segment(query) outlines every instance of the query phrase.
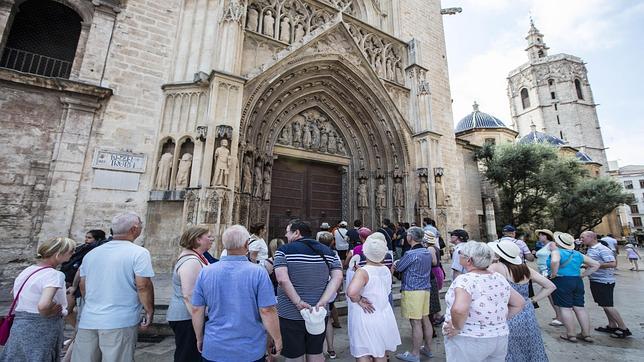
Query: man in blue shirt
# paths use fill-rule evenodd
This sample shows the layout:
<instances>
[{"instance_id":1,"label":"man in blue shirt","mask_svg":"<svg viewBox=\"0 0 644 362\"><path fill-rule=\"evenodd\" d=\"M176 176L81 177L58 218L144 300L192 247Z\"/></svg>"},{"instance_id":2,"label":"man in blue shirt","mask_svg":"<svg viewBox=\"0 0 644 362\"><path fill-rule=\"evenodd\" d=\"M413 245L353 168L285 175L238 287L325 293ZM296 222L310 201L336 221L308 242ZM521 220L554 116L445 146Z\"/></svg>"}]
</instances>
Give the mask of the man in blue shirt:
<instances>
[{"instance_id":1,"label":"man in blue shirt","mask_svg":"<svg viewBox=\"0 0 644 362\"><path fill-rule=\"evenodd\" d=\"M595 260L600 263L600 268L589 276L591 293L595 302L603 309L607 317L609 324L605 327L599 327L594 329L601 332L611 333L611 337L618 338L624 338L633 335L626 326L616 307L614 307L613 296L615 281L614 271L616 266L616 260L612 250L598 242L596 233L590 231L586 231L581 234L580 238L584 244L588 247L587 256Z\"/></svg>"},{"instance_id":2,"label":"man in blue shirt","mask_svg":"<svg viewBox=\"0 0 644 362\"><path fill-rule=\"evenodd\" d=\"M403 273L401 289L401 315L409 320L412 328L412 350L395 356L399 359L411 362L416 362L420 360L420 353L432 358L430 349L433 331L432 325L429 319L430 277L432 262L432 257L430 253L422 244L424 230L419 227L412 227L407 230L407 239L412 248L403 257L394 263L394 270ZM425 346L420 347L424 336Z\"/></svg>"},{"instance_id":3,"label":"man in blue shirt","mask_svg":"<svg viewBox=\"0 0 644 362\"><path fill-rule=\"evenodd\" d=\"M228 253L217 262L202 269L196 281L192 299L193 309L192 320L196 335L198 348L205 361L229 362L246 361L263 361L266 350L266 331L271 336L274 350L270 352L277 356L283 347L278 321L274 291L268 275L262 266L249 262L246 256L248 252L249 233L242 225L234 225L224 231L222 241ZM204 329L205 310L208 306L208 320Z\"/></svg>"}]
</instances>

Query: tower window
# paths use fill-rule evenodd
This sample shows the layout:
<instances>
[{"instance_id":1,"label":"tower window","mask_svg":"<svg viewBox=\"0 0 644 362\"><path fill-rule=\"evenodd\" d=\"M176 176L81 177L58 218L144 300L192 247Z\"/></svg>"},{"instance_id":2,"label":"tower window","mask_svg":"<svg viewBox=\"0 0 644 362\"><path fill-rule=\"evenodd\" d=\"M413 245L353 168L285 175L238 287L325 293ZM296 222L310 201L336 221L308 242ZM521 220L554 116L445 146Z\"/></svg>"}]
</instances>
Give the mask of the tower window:
<instances>
[{"instance_id":1,"label":"tower window","mask_svg":"<svg viewBox=\"0 0 644 362\"><path fill-rule=\"evenodd\" d=\"M543 58L544 56L544 52L541 50L538 51L538 56L539 58Z\"/></svg>"},{"instance_id":2,"label":"tower window","mask_svg":"<svg viewBox=\"0 0 644 362\"><path fill-rule=\"evenodd\" d=\"M493 138L485 138L485 144L490 145L495 145L496 143L495 139Z\"/></svg>"},{"instance_id":3,"label":"tower window","mask_svg":"<svg viewBox=\"0 0 644 362\"><path fill-rule=\"evenodd\" d=\"M554 79L548 79L548 84L549 86L553 86L554 84Z\"/></svg>"},{"instance_id":4,"label":"tower window","mask_svg":"<svg viewBox=\"0 0 644 362\"><path fill-rule=\"evenodd\" d=\"M56 1L29 0L21 4L12 25L0 62L0 67L13 69L23 72L52 77L68 78L70 74L80 36L82 19L74 10Z\"/></svg>"},{"instance_id":5,"label":"tower window","mask_svg":"<svg viewBox=\"0 0 644 362\"><path fill-rule=\"evenodd\" d=\"M564 136L562 131L560 131L560 139L564 140Z\"/></svg>"},{"instance_id":6,"label":"tower window","mask_svg":"<svg viewBox=\"0 0 644 362\"><path fill-rule=\"evenodd\" d=\"M581 87L581 82L578 80L580 79L575 79L574 83L575 85L577 96L577 98L582 100L584 99Z\"/></svg>"},{"instance_id":7,"label":"tower window","mask_svg":"<svg viewBox=\"0 0 644 362\"><path fill-rule=\"evenodd\" d=\"M556 99L556 95L555 92L550 92L551 98L551 99L555 100L553 99Z\"/></svg>"},{"instance_id":8,"label":"tower window","mask_svg":"<svg viewBox=\"0 0 644 362\"><path fill-rule=\"evenodd\" d=\"M530 101L528 91L526 88L523 88L520 92L522 105L523 109L526 109L530 107Z\"/></svg>"},{"instance_id":9,"label":"tower window","mask_svg":"<svg viewBox=\"0 0 644 362\"><path fill-rule=\"evenodd\" d=\"M559 124L561 124L560 121L559 115L556 116L557 122ZM556 108L556 103L555 106Z\"/></svg>"},{"instance_id":10,"label":"tower window","mask_svg":"<svg viewBox=\"0 0 644 362\"><path fill-rule=\"evenodd\" d=\"M558 107L556 103L555 102L554 107L555 111L559 110L558 109Z\"/></svg>"}]
</instances>

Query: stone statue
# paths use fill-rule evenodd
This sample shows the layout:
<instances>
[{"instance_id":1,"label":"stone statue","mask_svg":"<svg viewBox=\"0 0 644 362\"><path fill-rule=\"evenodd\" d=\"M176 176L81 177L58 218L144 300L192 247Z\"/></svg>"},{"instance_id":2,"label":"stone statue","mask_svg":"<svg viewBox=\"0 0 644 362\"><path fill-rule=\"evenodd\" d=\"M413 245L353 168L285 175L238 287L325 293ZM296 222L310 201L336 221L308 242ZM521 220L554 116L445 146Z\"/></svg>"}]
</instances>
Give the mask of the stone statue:
<instances>
[{"instance_id":1,"label":"stone statue","mask_svg":"<svg viewBox=\"0 0 644 362\"><path fill-rule=\"evenodd\" d=\"M303 126L303 132L302 147L306 149L310 149L311 148L312 138L312 129L311 122L307 121Z\"/></svg>"},{"instance_id":2,"label":"stone statue","mask_svg":"<svg viewBox=\"0 0 644 362\"><path fill-rule=\"evenodd\" d=\"M311 148L317 151L320 147L320 130L316 122L312 122L311 126L312 140Z\"/></svg>"},{"instance_id":3,"label":"stone statue","mask_svg":"<svg viewBox=\"0 0 644 362\"><path fill-rule=\"evenodd\" d=\"M337 153L337 137L335 131L331 131L330 133L329 131L328 142L328 152L333 154Z\"/></svg>"},{"instance_id":4,"label":"stone statue","mask_svg":"<svg viewBox=\"0 0 644 362\"><path fill-rule=\"evenodd\" d=\"M418 201L418 206L421 207L429 207L429 194L427 178L425 177L421 177L420 180L420 184L418 196L419 200Z\"/></svg>"},{"instance_id":5,"label":"stone statue","mask_svg":"<svg viewBox=\"0 0 644 362\"><path fill-rule=\"evenodd\" d=\"M301 23L297 23L295 27L295 32L294 41L298 41L302 39L303 38L305 34L304 29Z\"/></svg>"},{"instance_id":6,"label":"stone statue","mask_svg":"<svg viewBox=\"0 0 644 362\"><path fill-rule=\"evenodd\" d=\"M376 194L376 207L381 208L385 208L386 206L386 186L383 179L380 179L377 189Z\"/></svg>"},{"instance_id":7,"label":"stone statue","mask_svg":"<svg viewBox=\"0 0 644 362\"><path fill-rule=\"evenodd\" d=\"M264 170L263 179L264 184L263 187L263 199L266 200L270 200L271 186L271 169L270 165L267 165Z\"/></svg>"},{"instance_id":8,"label":"stone statue","mask_svg":"<svg viewBox=\"0 0 644 362\"><path fill-rule=\"evenodd\" d=\"M395 78L393 66L393 62L391 58L392 57L388 57L386 61L386 78L391 80Z\"/></svg>"},{"instance_id":9,"label":"stone statue","mask_svg":"<svg viewBox=\"0 0 644 362\"><path fill-rule=\"evenodd\" d=\"M252 181L251 161L251 157L247 155L244 157L244 161L242 171L242 185L241 192L250 194L252 191Z\"/></svg>"},{"instance_id":10,"label":"stone statue","mask_svg":"<svg viewBox=\"0 0 644 362\"><path fill-rule=\"evenodd\" d=\"M263 179L262 164L261 160L257 160L254 171L254 188L253 197L260 198L263 196L262 189Z\"/></svg>"},{"instance_id":11,"label":"stone statue","mask_svg":"<svg viewBox=\"0 0 644 362\"><path fill-rule=\"evenodd\" d=\"M397 207L404 207L404 193L403 188L402 179L398 178L395 180L394 187L394 205Z\"/></svg>"},{"instance_id":12,"label":"stone statue","mask_svg":"<svg viewBox=\"0 0 644 362\"><path fill-rule=\"evenodd\" d=\"M322 152L327 152L328 144L328 136L327 132L326 127L323 127L323 128L321 131L320 141L320 145L319 150Z\"/></svg>"},{"instance_id":13,"label":"stone statue","mask_svg":"<svg viewBox=\"0 0 644 362\"><path fill-rule=\"evenodd\" d=\"M192 162L192 154L188 153L185 153L179 162L176 178L176 190L183 190L189 186L189 180Z\"/></svg>"},{"instance_id":14,"label":"stone statue","mask_svg":"<svg viewBox=\"0 0 644 362\"><path fill-rule=\"evenodd\" d=\"M229 196L228 192L223 192L220 197L221 199L220 218L219 222L221 223L219 224L225 224L227 223L227 219L229 204Z\"/></svg>"},{"instance_id":15,"label":"stone statue","mask_svg":"<svg viewBox=\"0 0 644 362\"><path fill-rule=\"evenodd\" d=\"M361 208L367 208L368 206L368 192L367 188L366 181L365 179L360 179L360 183L358 187L358 207Z\"/></svg>"},{"instance_id":16,"label":"stone statue","mask_svg":"<svg viewBox=\"0 0 644 362\"><path fill-rule=\"evenodd\" d=\"M338 154L345 155L347 155L347 152L343 141L339 136L337 139L337 148Z\"/></svg>"},{"instance_id":17,"label":"stone statue","mask_svg":"<svg viewBox=\"0 0 644 362\"><path fill-rule=\"evenodd\" d=\"M258 12L254 7L250 7L248 8L247 17L246 28L253 31L257 31L258 29Z\"/></svg>"},{"instance_id":18,"label":"stone statue","mask_svg":"<svg viewBox=\"0 0 644 362\"><path fill-rule=\"evenodd\" d=\"M160 190L167 190L169 187L169 183L171 175L172 164L173 160L173 154L169 152L165 152L161 157L159 161L158 166L157 177L155 185L155 189Z\"/></svg>"},{"instance_id":19,"label":"stone statue","mask_svg":"<svg viewBox=\"0 0 644 362\"><path fill-rule=\"evenodd\" d=\"M270 37L274 37L274 24L275 20L274 19L271 11L267 10L263 18L263 34L268 36Z\"/></svg>"},{"instance_id":20,"label":"stone statue","mask_svg":"<svg viewBox=\"0 0 644 362\"><path fill-rule=\"evenodd\" d=\"M383 71L383 67L380 55L376 55L375 60L375 70L378 76L383 77L385 77L385 75Z\"/></svg>"},{"instance_id":21,"label":"stone statue","mask_svg":"<svg viewBox=\"0 0 644 362\"><path fill-rule=\"evenodd\" d=\"M280 26L280 35L279 40L288 43L290 42L290 27L289 18L285 16L284 16L281 21Z\"/></svg>"},{"instance_id":22,"label":"stone statue","mask_svg":"<svg viewBox=\"0 0 644 362\"><path fill-rule=\"evenodd\" d=\"M442 177L436 177L435 181L435 185L436 201L437 206L446 206L446 201L444 189L442 183Z\"/></svg>"},{"instance_id":23,"label":"stone statue","mask_svg":"<svg viewBox=\"0 0 644 362\"><path fill-rule=\"evenodd\" d=\"M280 134L278 141L278 143L285 145L291 145L291 140L292 142L291 135L291 125L287 125L285 126L284 126Z\"/></svg>"},{"instance_id":24,"label":"stone statue","mask_svg":"<svg viewBox=\"0 0 644 362\"><path fill-rule=\"evenodd\" d=\"M229 168L229 164L230 152L227 147L229 142L225 139L221 139L221 145L215 151L215 169L213 178L214 182L213 181L214 186L227 186L228 182Z\"/></svg>"},{"instance_id":25,"label":"stone statue","mask_svg":"<svg viewBox=\"0 0 644 362\"><path fill-rule=\"evenodd\" d=\"M293 131L293 146L298 147L300 147L302 138L302 127L300 123L301 122L296 121L292 123Z\"/></svg>"},{"instance_id":26,"label":"stone statue","mask_svg":"<svg viewBox=\"0 0 644 362\"><path fill-rule=\"evenodd\" d=\"M196 195L194 191L188 190L186 193L184 201L185 215L186 216L185 221L188 224L194 224L194 221L196 213L196 208L198 200Z\"/></svg>"}]
</instances>

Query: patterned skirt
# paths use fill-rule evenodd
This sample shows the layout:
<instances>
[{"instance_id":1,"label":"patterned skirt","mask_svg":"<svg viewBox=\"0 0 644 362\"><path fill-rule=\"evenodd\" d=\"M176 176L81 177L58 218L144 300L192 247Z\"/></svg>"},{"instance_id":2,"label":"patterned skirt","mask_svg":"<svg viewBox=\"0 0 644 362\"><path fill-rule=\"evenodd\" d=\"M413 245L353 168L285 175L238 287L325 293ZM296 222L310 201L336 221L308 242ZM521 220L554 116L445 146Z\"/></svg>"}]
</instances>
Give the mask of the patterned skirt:
<instances>
[{"instance_id":1,"label":"patterned skirt","mask_svg":"<svg viewBox=\"0 0 644 362\"><path fill-rule=\"evenodd\" d=\"M528 291L528 284L517 284L510 282L510 285L526 299L525 305L521 312L508 321L509 332L508 347L508 351L506 357L506 361L521 362L547 362L548 359L543 342L540 328L537 321L533 304L527 299Z\"/></svg>"},{"instance_id":2,"label":"patterned skirt","mask_svg":"<svg viewBox=\"0 0 644 362\"><path fill-rule=\"evenodd\" d=\"M59 362L63 339L63 334L64 320L61 316L53 317L44 317L38 314L23 312L16 312L15 318L11 329L10 336L4 349L0 354L0 362L34 361L43 362Z\"/></svg>"},{"instance_id":3,"label":"patterned skirt","mask_svg":"<svg viewBox=\"0 0 644 362\"><path fill-rule=\"evenodd\" d=\"M430 315L441 311L441 307L440 303L439 294L440 290L438 288L437 280L434 278L431 279L430 303L430 312L429 310Z\"/></svg>"}]
</instances>

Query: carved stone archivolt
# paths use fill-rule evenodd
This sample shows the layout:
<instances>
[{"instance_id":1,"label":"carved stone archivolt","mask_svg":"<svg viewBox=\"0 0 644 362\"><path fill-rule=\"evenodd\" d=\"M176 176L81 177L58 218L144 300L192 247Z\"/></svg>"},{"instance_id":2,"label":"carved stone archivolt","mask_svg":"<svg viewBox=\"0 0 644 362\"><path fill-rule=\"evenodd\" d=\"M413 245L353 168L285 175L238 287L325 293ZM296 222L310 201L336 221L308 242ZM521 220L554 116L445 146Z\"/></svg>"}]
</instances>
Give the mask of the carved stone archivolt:
<instances>
[{"instance_id":1,"label":"carved stone archivolt","mask_svg":"<svg viewBox=\"0 0 644 362\"><path fill-rule=\"evenodd\" d=\"M339 155L346 156L347 154L345 143L336 127L320 112L314 109L310 109L294 116L282 129L277 140L277 144L283 145L306 150Z\"/></svg>"}]
</instances>

